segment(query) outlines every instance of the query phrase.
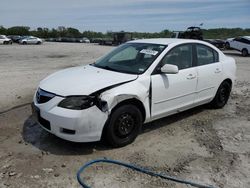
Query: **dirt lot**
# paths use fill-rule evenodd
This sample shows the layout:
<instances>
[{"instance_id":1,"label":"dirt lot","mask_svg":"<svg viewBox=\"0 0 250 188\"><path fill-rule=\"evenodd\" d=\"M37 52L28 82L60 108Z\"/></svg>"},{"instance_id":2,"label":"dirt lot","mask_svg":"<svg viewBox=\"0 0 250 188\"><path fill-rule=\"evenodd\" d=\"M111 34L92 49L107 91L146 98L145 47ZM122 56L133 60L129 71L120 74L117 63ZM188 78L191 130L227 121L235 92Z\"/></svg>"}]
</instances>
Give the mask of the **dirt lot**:
<instances>
[{"instance_id":1,"label":"dirt lot","mask_svg":"<svg viewBox=\"0 0 250 188\"><path fill-rule=\"evenodd\" d=\"M238 80L234 88L228 104L223 109L213 110L203 106L145 125L141 134L134 143L123 148L113 149L107 147L101 143L91 143L79 144L67 142L47 133L36 124L31 117L30 103L36 87L41 79L60 69L90 63L112 48L90 44L46 43L38 46L29 45L25 46L16 45L8 46L0 46L0 161L0 187L17 187L21 188L38 187L80 187L76 180L76 173L80 166L91 159L106 157L140 165L159 172L163 172L179 177L209 184L219 187L250 188L250 75L250 57L243 58L236 52L230 51L224 52L236 59L238 68L237 73ZM99 164L88 170L84 177L94 187L174 187L179 188L187 186L164 181L111 165Z\"/></svg>"}]
</instances>

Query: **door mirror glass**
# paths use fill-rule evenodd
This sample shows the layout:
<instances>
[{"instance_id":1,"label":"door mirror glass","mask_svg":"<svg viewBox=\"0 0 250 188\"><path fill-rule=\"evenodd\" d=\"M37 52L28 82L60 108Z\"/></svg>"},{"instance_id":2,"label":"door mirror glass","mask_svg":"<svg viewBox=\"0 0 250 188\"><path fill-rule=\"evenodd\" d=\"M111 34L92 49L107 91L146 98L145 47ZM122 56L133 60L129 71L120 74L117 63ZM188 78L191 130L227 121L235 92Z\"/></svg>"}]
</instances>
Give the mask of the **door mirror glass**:
<instances>
[{"instance_id":1,"label":"door mirror glass","mask_svg":"<svg viewBox=\"0 0 250 188\"><path fill-rule=\"evenodd\" d=\"M160 68L162 69L160 69L162 73L169 74L177 74L179 71L177 66L175 65L169 64L165 64L165 65Z\"/></svg>"}]
</instances>

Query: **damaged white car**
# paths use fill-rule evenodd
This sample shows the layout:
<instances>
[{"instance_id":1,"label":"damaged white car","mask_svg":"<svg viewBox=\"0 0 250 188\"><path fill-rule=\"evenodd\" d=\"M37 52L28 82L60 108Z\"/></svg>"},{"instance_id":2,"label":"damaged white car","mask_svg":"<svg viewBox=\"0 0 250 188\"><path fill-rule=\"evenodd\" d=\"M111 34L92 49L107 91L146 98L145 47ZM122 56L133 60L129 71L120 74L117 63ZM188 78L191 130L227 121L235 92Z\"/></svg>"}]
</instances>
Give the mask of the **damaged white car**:
<instances>
[{"instance_id":1,"label":"damaged white car","mask_svg":"<svg viewBox=\"0 0 250 188\"><path fill-rule=\"evenodd\" d=\"M208 43L196 40L176 39L147 39L128 42L118 47L94 63L89 65L66 69L52 74L41 82L34 97L33 112L39 124L47 131L61 138L75 142L84 142L99 141L103 136L112 146L117 147L123 146L133 142L139 133L143 124L199 105L209 103L216 108L221 108L227 103L231 89L234 83L236 68L234 59L226 56L218 49L212 45Z\"/></svg>"}]
</instances>

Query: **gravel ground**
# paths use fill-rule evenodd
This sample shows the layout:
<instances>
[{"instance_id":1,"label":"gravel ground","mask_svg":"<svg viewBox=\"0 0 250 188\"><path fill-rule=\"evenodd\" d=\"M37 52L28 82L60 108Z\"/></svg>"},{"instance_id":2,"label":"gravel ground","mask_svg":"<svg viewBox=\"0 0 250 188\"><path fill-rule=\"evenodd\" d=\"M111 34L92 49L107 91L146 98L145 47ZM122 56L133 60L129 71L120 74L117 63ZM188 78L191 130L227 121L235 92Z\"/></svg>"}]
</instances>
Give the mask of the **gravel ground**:
<instances>
[{"instance_id":1,"label":"gravel ground","mask_svg":"<svg viewBox=\"0 0 250 188\"><path fill-rule=\"evenodd\" d=\"M203 183L211 184L218 187L243 188L250 187L250 75L250 57L244 58L237 52L231 51L225 51L226 54L235 58L237 63L237 82L228 103L223 109L213 110L203 106L190 110L144 125L142 132L133 144L122 148L112 149L99 142L81 144L64 141L42 130L32 119L30 105L35 90L40 80L59 69L90 63L113 48L112 47L89 44L57 43L45 43L41 45L4 45L0 46L0 85L1 89L0 100L0 187L38 188L53 187L80 187L76 180L76 173L80 166L89 160L104 157L110 158L136 164L160 172ZM112 165L99 164L90 168L84 176L88 183L94 187L170 187L179 188L188 186L165 181Z\"/></svg>"}]
</instances>

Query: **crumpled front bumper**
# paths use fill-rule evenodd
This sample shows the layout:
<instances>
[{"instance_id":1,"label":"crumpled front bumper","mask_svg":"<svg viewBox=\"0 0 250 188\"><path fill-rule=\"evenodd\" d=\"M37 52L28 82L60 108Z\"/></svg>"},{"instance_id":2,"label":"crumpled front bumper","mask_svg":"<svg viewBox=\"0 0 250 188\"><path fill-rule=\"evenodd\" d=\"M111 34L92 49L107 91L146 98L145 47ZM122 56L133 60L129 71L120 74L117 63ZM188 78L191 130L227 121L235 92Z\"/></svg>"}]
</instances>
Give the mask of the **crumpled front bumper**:
<instances>
[{"instance_id":1,"label":"crumpled front bumper","mask_svg":"<svg viewBox=\"0 0 250 188\"><path fill-rule=\"evenodd\" d=\"M108 112L104 112L100 110L97 106L93 106L87 109L81 110L74 110L62 108L57 106L60 101L64 99L63 97L56 96L47 102L46 103L38 104L34 95L34 103L32 104L33 114L35 117L36 121L40 124L42 128L51 133L63 139L75 142L87 142L98 141L101 139L102 133L103 128L108 117Z\"/></svg>"}]
</instances>

